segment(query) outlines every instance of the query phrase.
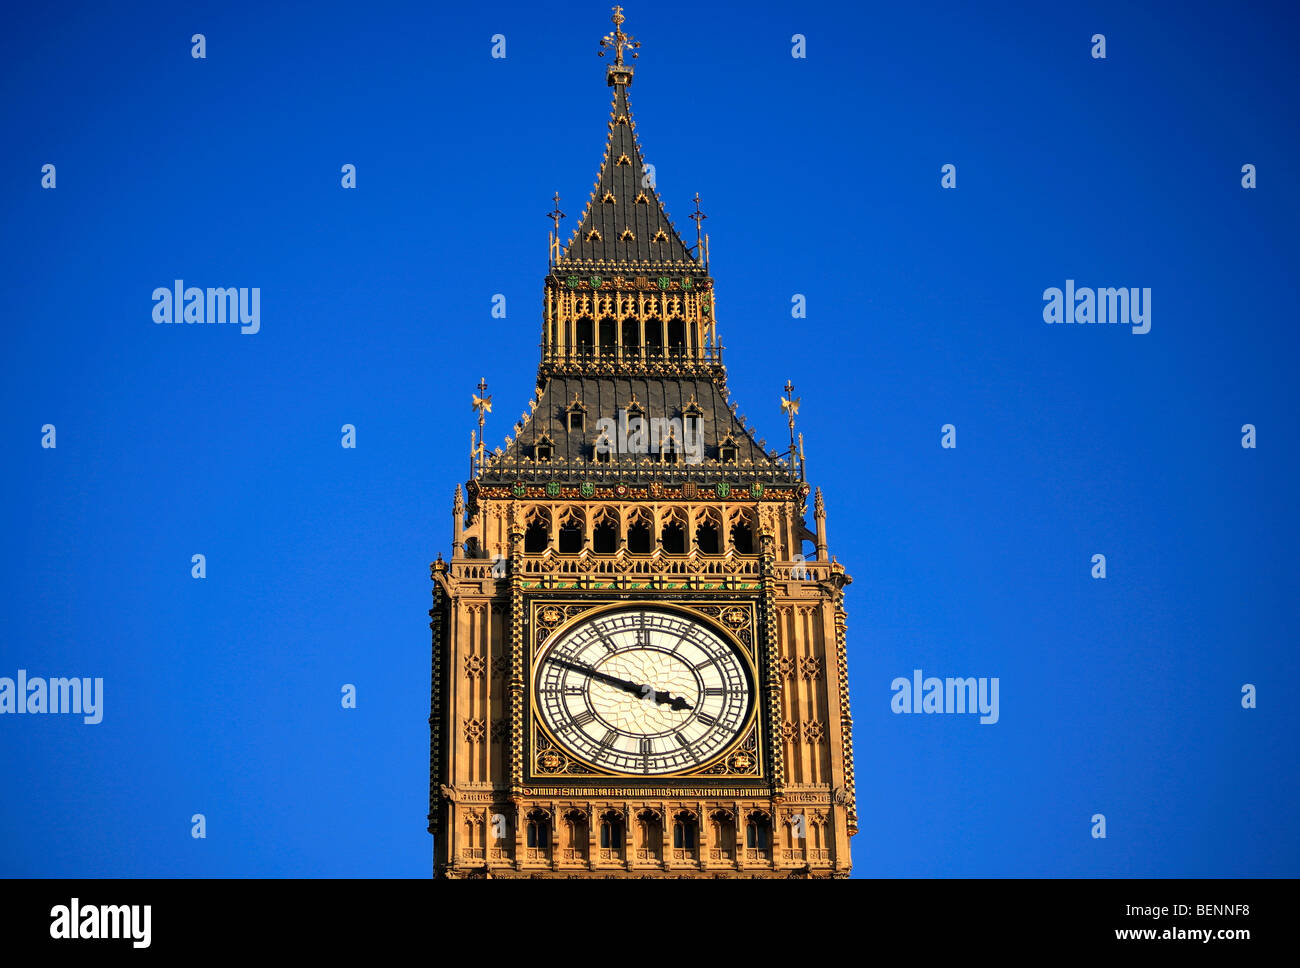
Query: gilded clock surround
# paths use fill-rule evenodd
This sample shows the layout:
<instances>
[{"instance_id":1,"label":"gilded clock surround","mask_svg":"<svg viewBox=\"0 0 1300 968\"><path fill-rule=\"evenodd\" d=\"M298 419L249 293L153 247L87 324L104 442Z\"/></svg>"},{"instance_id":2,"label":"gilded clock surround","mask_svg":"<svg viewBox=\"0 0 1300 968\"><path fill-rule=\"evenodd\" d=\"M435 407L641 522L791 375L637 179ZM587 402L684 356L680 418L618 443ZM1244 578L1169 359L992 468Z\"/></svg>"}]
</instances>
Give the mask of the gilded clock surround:
<instances>
[{"instance_id":1,"label":"gilded clock surround","mask_svg":"<svg viewBox=\"0 0 1300 968\"><path fill-rule=\"evenodd\" d=\"M552 643L594 616L623 610L635 604L677 613L705 625L737 651L745 660L752 685L758 686L757 660L752 651L752 632L755 622L755 602L743 600L697 603L676 598L658 604L643 600L608 602L537 597L529 599L528 628L531 632L529 671L529 772L527 778L530 782L570 779L595 780L603 777L635 780L664 779L662 775L647 777L641 774L604 769L573 754L549 730L538 712L535 675L536 662ZM740 734L719 753L697 766L671 774L677 778L691 777L717 779L740 778L762 778L762 745L757 701L751 701Z\"/></svg>"},{"instance_id":2,"label":"gilded clock surround","mask_svg":"<svg viewBox=\"0 0 1300 968\"><path fill-rule=\"evenodd\" d=\"M613 95L602 167L568 243L562 243L560 198L555 196L536 387L501 445L489 451L484 433L494 400L481 380L474 395L468 482L454 490L451 559L432 563L429 827L434 839L434 874L446 878L844 878L851 870L850 842L857 825L844 598L851 579L829 551L824 497L808 483L803 439L794 426L800 403L788 381L781 402L790 442L782 451L762 439L731 397L718 336L718 306L699 196L694 198L695 245L682 241L647 170L629 101L637 43L622 32L622 8L615 8L614 27L601 46L613 56L605 75ZM696 617L740 649L752 675L750 719L729 748L688 770L649 776L612 773L574 760L537 724L533 660L556 634L592 616L630 606L653 606ZM602 438L601 419L660 420L674 428L648 448ZM689 424L703 445L694 454L679 446Z\"/></svg>"}]
</instances>

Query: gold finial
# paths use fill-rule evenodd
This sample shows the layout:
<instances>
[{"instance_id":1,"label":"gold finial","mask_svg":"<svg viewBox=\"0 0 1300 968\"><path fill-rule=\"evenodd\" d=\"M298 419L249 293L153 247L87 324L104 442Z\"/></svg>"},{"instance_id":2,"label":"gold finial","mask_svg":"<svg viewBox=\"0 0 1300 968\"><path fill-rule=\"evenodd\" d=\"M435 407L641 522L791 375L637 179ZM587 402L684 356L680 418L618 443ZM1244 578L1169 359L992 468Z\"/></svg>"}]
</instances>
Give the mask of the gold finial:
<instances>
[{"instance_id":1,"label":"gold finial","mask_svg":"<svg viewBox=\"0 0 1300 968\"><path fill-rule=\"evenodd\" d=\"M553 197L554 207L553 211L546 216L553 220L557 234L559 227L559 221L565 218L566 214L559 209L560 196L557 191Z\"/></svg>"},{"instance_id":2,"label":"gold finial","mask_svg":"<svg viewBox=\"0 0 1300 968\"><path fill-rule=\"evenodd\" d=\"M697 230L697 238L696 255L697 261L703 263L702 229L702 221L707 218L707 215L701 211L700 204L701 198L697 191L694 197L695 211L687 217L696 222Z\"/></svg>"},{"instance_id":3,"label":"gold finial","mask_svg":"<svg viewBox=\"0 0 1300 968\"><path fill-rule=\"evenodd\" d=\"M491 403L492 398L490 395L482 396L476 394L472 394L472 408L478 411L481 419L485 410L490 413L492 408ZM481 379L477 387L479 394L483 394L487 387L485 379Z\"/></svg>"},{"instance_id":4,"label":"gold finial","mask_svg":"<svg viewBox=\"0 0 1300 968\"><path fill-rule=\"evenodd\" d=\"M550 235L550 256L552 267L559 261L560 253L560 221L567 216L559 208L560 195L557 191L553 198L554 210L546 216L553 221L553 229Z\"/></svg>"},{"instance_id":5,"label":"gold finial","mask_svg":"<svg viewBox=\"0 0 1300 968\"><path fill-rule=\"evenodd\" d=\"M795 442L795 417L798 413L801 399L793 396L795 386L788 379L783 389L787 395L781 398L781 409L787 413L790 433L790 455L793 464L798 453Z\"/></svg>"},{"instance_id":6,"label":"gold finial","mask_svg":"<svg viewBox=\"0 0 1300 968\"><path fill-rule=\"evenodd\" d=\"M485 421L485 413L492 411L492 396L484 394L487 388L486 380L481 378L477 388L480 394L472 394L472 408L478 413L478 444L475 449L474 440L472 432L472 457L476 457L479 471L482 470L485 451L483 430Z\"/></svg>"},{"instance_id":7,"label":"gold finial","mask_svg":"<svg viewBox=\"0 0 1300 968\"><path fill-rule=\"evenodd\" d=\"M615 26L615 31L608 34L600 41L601 50L598 55L603 57L606 50L612 47L616 52L615 66L624 67L623 52L625 47L634 51L630 56L635 60L638 56L635 50L640 47L640 43L622 32L621 25L625 20L622 6L614 6L611 20Z\"/></svg>"},{"instance_id":8,"label":"gold finial","mask_svg":"<svg viewBox=\"0 0 1300 968\"><path fill-rule=\"evenodd\" d=\"M781 398L781 403L782 409L786 411L788 415L790 427L793 429L795 416L799 411L799 406L801 399L793 397L793 392L795 388L791 381L788 380L783 389L788 396Z\"/></svg>"}]
</instances>

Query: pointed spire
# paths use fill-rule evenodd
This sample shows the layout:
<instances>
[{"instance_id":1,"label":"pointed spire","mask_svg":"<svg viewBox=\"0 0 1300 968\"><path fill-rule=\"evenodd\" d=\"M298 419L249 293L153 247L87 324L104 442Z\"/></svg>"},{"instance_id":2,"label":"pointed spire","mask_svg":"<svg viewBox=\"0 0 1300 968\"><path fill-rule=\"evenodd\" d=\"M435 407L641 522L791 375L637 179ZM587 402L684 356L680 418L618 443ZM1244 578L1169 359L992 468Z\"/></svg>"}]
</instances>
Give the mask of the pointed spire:
<instances>
[{"instance_id":1,"label":"pointed spire","mask_svg":"<svg viewBox=\"0 0 1300 968\"><path fill-rule=\"evenodd\" d=\"M463 548L464 506L460 484L457 483L454 496L453 507L453 559L461 556Z\"/></svg>"},{"instance_id":2,"label":"pointed spire","mask_svg":"<svg viewBox=\"0 0 1300 968\"><path fill-rule=\"evenodd\" d=\"M816 535L816 552L818 561L826 561L828 549L826 530L826 514L821 490L819 486L815 491L814 506L814 512Z\"/></svg>"},{"instance_id":3,"label":"pointed spire","mask_svg":"<svg viewBox=\"0 0 1300 968\"><path fill-rule=\"evenodd\" d=\"M633 68L623 60L626 49L634 59L640 43L622 32L622 7L614 7L615 31L602 38L600 56L613 49L615 62L607 67L607 81L614 90L606 146L601 168L583 214L558 262L564 263L583 262L611 262L695 266L702 264L686 247L657 195L654 168L645 163L636 133L628 98Z\"/></svg>"}]
</instances>

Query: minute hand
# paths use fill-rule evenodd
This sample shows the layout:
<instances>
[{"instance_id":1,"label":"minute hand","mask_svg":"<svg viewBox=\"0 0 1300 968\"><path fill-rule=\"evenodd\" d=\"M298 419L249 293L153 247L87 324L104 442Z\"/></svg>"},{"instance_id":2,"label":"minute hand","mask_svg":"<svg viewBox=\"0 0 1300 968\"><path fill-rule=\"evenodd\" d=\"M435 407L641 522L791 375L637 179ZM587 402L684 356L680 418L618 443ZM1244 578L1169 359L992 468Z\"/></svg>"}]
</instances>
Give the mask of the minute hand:
<instances>
[{"instance_id":1,"label":"minute hand","mask_svg":"<svg viewBox=\"0 0 1300 968\"><path fill-rule=\"evenodd\" d=\"M640 697L645 697L648 686L612 676L589 667L556 658L551 661L558 665L583 674L591 678L605 683ZM657 704L666 704L678 711L692 708L682 697L673 697L667 692L654 690L654 698Z\"/></svg>"}]
</instances>

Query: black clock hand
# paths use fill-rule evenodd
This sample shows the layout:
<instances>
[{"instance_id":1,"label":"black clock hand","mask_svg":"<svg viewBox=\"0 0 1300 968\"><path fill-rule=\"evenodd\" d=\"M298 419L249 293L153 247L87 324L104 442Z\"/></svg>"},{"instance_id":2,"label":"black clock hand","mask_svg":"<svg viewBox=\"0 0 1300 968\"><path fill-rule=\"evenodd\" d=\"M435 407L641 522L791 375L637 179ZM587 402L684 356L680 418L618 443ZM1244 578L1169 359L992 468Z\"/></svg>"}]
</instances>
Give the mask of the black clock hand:
<instances>
[{"instance_id":1,"label":"black clock hand","mask_svg":"<svg viewBox=\"0 0 1300 968\"><path fill-rule=\"evenodd\" d=\"M692 708L683 697L672 697L668 692L655 691L655 701L660 704L668 704L670 708L676 711L680 711L687 710Z\"/></svg>"},{"instance_id":2,"label":"black clock hand","mask_svg":"<svg viewBox=\"0 0 1300 968\"><path fill-rule=\"evenodd\" d=\"M648 686L617 678L589 667L556 657L550 660L556 664L638 696L645 697ZM654 698L657 704L666 704L676 711L681 711L693 708L681 697L673 697L667 692L654 690Z\"/></svg>"},{"instance_id":3,"label":"black clock hand","mask_svg":"<svg viewBox=\"0 0 1300 968\"><path fill-rule=\"evenodd\" d=\"M598 671L589 666L569 662L559 658L549 660L565 668L572 670L630 693L641 695L643 691L643 687L630 681L617 678Z\"/></svg>"}]
</instances>

